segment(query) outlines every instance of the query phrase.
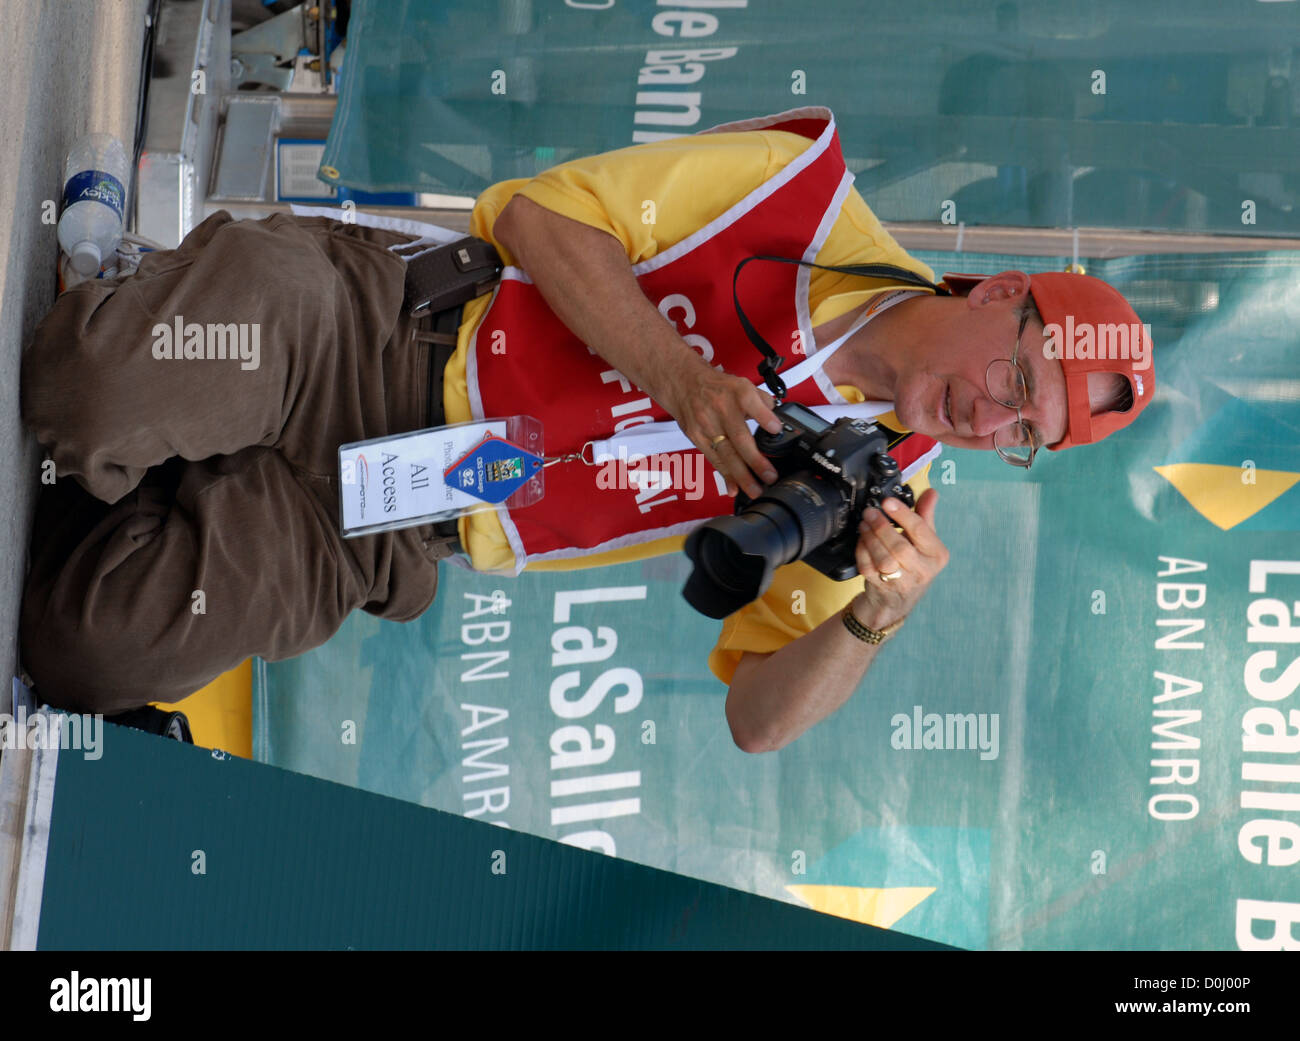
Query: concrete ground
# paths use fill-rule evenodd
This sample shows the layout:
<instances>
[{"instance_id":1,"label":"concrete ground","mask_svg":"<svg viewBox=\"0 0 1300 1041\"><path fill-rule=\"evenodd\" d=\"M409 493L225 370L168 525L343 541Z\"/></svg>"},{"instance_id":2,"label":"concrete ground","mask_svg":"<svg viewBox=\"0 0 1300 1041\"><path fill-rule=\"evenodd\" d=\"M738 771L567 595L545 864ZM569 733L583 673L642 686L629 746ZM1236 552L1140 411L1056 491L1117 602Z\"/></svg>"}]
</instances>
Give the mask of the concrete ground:
<instances>
[{"instance_id":1,"label":"concrete ground","mask_svg":"<svg viewBox=\"0 0 1300 1041\"><path fill-rule=\"evenodd\" d=\"M150 0L0 0L0 245L0 426L0 606L0 669L5 669L0 711L9 711L8 677L16 674L18 613L42 450L21 423L19 387L21 357L34 329L56 299L56 224L43 221L46 201L60 202L64 156L80 133L95 131L113 132L130 148L135 134L141 59Z\"/></svg>"}]
</instances>

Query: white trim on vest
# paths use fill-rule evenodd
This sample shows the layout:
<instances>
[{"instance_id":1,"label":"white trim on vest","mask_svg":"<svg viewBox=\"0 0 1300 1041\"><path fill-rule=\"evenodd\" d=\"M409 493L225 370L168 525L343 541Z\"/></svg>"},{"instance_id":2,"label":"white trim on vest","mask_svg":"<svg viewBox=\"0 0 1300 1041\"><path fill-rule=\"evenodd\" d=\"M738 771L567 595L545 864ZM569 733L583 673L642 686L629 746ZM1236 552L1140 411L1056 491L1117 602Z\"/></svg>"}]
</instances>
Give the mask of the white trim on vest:
<instances>
[{"instance_id":1,"label":"white trim on vest","mask_svg":"<svg viewBox=\"0 0 1300 1041\"><path fill-rule=\"evenodd\" d=\"M332 207L306 206L295 203L290 205L294 216L322 216L348 223L354 223L369 227L381 228L415 236L414 242L396 244L388 249L408 248L412 245L441 245L464 238L465 234L433 224L400 217L371 215L355 210L349 211Z\"/></svg>"},{"instance_id":2,"label":"white trim on vest","mask_svg":"<svg viewBox=\"0 0 1300 1041\"><path fill-rule=\"evenodd\" d=\"M703 242L738 220L814 162L825 152L835 132L835 123L828 110L824 110L829 121L821 134L806 150L794 159L780 172L761 184L739 201L712 221L664 251L632 267L634 276L639 276L656 270L690 252Z\"/></svg>"},{"instance_id":3,"label":"white trim on vest","mask_svg":"<svg viewBox=\"0 0 1300 1041\"><path fill-rule=\"evenodd\" d=\"M910 465L904 468L901 476L904 483L909 481L939 456L942 451L942 444L936 441L932 447Z\"/></svg>"},{"instance_id":4,"label":"white trim on vest","mask_svg":"<svg viewBox=\"0 0 1300 1041\"><path fill-rule=\"evenodd\" d=\"M801 259L811 262L815 260L839 217L844 202L851 190L854 178L846 168L843 178L809 248ZM820 352L814 336L811 315L810 287L812 268L800 265L797 295L799 310L800 330L809 359ZM824 397L831 403L846 403L845 399L818 366L815 370L815 379Z\"/></svg>"}]
</instances>

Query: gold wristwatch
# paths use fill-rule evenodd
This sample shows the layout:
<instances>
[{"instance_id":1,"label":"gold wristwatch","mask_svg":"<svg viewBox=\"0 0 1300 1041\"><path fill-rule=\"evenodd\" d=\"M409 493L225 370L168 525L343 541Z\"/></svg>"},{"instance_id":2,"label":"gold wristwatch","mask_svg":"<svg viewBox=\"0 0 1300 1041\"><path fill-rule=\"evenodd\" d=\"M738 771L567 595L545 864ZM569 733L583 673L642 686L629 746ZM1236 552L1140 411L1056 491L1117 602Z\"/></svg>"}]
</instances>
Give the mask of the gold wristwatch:
<instances>
[{"instance_id":1,"label":"gold wristwatch","mask_svg":"<svg viewBox=\"0 0 1300 1041\"><path fill-rule=\"evenodd\" d=\"M880 630L874 630L862 624L852 612L852 601L843 610L841 615L844 625L852 635L864 642L874 645L879 645L893 635L903 626L905 618L901 618Z\"/></svg>"}]
</instances>

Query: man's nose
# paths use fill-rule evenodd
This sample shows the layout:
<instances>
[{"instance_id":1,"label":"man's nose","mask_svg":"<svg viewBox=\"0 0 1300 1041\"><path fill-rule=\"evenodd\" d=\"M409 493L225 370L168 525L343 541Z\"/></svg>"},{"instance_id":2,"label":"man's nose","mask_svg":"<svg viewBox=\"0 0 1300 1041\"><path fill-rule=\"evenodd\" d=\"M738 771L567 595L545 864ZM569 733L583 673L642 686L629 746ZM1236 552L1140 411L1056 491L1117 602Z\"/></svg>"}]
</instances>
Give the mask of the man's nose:
<instances>
[{"instance_id":1,"label":"man's nose","mask_svg":"<svg viewBox=\"0 0 1300 1041\"><path fill-rule=\"evenodd\" d=\"M999 429L1018 420L1017 409L1001 404L986 394L980 401L972 417L972 435L978 437L990 437Z\"/></svg>"}]
</instances>

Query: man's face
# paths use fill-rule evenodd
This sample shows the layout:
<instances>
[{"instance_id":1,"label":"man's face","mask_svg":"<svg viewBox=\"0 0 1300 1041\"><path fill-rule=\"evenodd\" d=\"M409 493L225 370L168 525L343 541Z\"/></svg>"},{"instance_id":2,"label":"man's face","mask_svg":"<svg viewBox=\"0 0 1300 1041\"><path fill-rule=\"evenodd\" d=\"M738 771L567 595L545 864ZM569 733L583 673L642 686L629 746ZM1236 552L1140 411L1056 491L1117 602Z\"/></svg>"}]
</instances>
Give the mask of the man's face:
<instances>
[{"instance_id":1,"label":"man's face","mask_svg":"<svg viewBox=\"0 0 1300 1041\"><path fill-rule=\"evenodd\" d=\"M1010 360L1015 349L1021 309L1028 295L1028 279L1019 272L1005 272L978 285L936 330L936 334L908 356L900 373L894 403L899 420L908 427L954 447L993 450L995 430L1017 421L1017 411L995 401L984 380L989 364L997 358ZM1026 325L1015 358L1026 378L1029 397L1020 414L1044 446L1063 439L1067 428L1066 384L1061 361L1044 357L1042 321L1032 318Z\"/></svg>"}]
</instances>

